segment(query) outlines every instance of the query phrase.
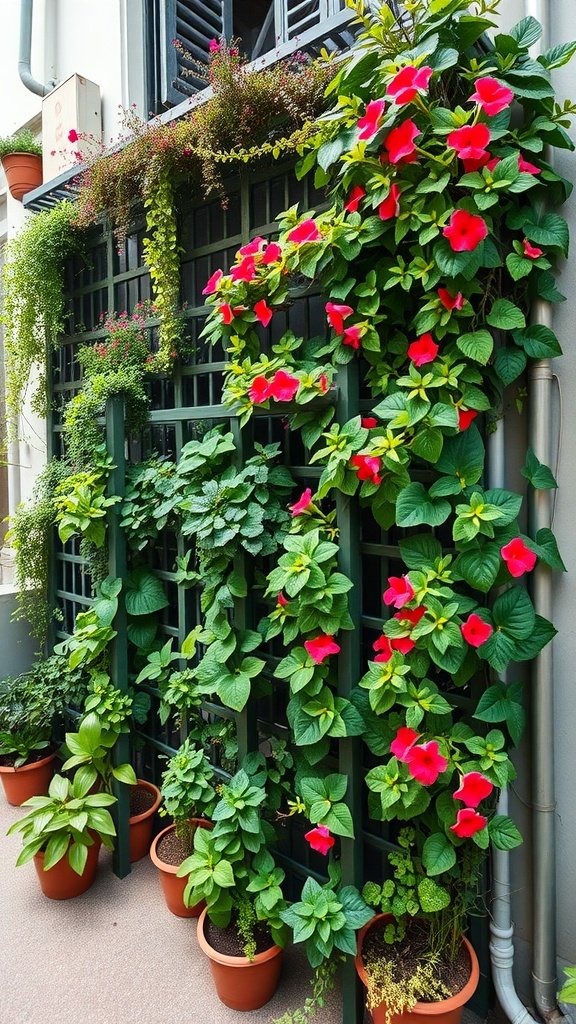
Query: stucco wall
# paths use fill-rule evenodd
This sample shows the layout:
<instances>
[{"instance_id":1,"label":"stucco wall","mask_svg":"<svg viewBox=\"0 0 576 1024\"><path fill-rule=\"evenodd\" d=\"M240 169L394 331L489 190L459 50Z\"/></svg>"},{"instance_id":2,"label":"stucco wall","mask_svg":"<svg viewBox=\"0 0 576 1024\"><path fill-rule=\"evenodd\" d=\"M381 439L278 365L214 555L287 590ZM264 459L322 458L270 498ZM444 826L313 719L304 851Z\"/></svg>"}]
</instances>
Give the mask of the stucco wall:
<instances>
[{"instance_id":1,"label":"stucco wall","mask_svg":"<svg viewBox=\"0 0 576 1024\"><path fill-rule=\"evenodd\" d=\"M15 595L7 588L0 586L0 677L7 675L16 675L30 668L34 659L35 642L29 637L25 622L11 622L11 618L15 608Z\"/></svg>"}]
</instances>

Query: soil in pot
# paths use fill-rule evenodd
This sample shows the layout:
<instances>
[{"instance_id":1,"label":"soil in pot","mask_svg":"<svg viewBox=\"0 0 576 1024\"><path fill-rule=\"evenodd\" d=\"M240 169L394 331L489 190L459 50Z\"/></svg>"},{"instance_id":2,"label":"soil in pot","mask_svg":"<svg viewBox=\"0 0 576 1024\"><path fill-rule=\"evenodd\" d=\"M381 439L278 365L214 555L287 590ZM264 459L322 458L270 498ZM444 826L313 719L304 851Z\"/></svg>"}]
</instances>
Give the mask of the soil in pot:
<instances>
[{"instance_id":1,"label":"soil in pot","mask_svg":"<svg viewBox=\"0 0 576 1024\"><path fill-rule=\"evenodd\" d=\"M33 755L27 764L15 769L13 763L15 759L8 756L0 757L0 774L7 801L14 806L19 806L33 796L45 795L48 791L49 785L54 773L56 753L52 752L41 751Z\"/></svg>"},{"instance_id":2,"label":"soil in pot","mask_svg":"<svg viewBox=\"0 0 576 1024\"><path fill-rule=\"evenodd\" d=\"M143 858L149 851L153 833L154 821L154 816L161 802L160 790L153 784L139 778L137 784L130 789L130 816L129 820L130 832L130 859L132 863Z\"/></svg>"},{"instance_id":3,"label":"soil in pot","mask_svg":"<svg viewBox=\"0 0 576 1024\"><path fill-rule=\"evenodd\" d=\"M264 1006L273 996L278 984L282 963L282 949L272 943L268 932L254 931L258 951L252 960L248 960L243 954L241 941L234 927L225 929L215 928L208 920L204 909L198 921L198 939L200 947L210 960L211 970L218 997L225 1005L237 1010L252 1011ZM221 950L225 947L229 952L220 951L211 944L216 944Z\"/></svg>"},{"instance_id":4,"label":"soil in pot","mask_svg":"<svg viewBox=\"0 0 576 1024\"><path fill-rule=\"evenodd\" d=\"M424 963L428 945L428 930L419 922L415 922L402 941L390 944L385 941L384 934L388 921L383 920L375 924L368 933L363 943L362 958L365 965L383 960L391 962L394 977L400 984L403 980L408 981L415 973L419 963ZM470 976L471 962L466 946L462 943L454 959L449 956L434 964L434 973L439 982L449 995L455 995L463 989ZM423 1003L429 1001L422 998Z\"/></svg>"},{"instance_id":5,"label":"soil in pot","mask_svg":"<svg viewBox=\"0 0 576 1024\"><path fill-rule=\"evenodd\" d=\"M186 876L178 878L177 871L181 864L191 853L192 839L193 832L191 832L190 844L186 844L177 834L175 824L163 830L154 840L150 849L150 855L153 862L158 869L162 888L168 909L178 917L198 917L205 905L204 901L189 908L184 901L184 892L188 880ZM190 824L199 827L211 829L213 825L205 819L191 819Z\"/></svg>"},{"instance_id":6,"label":"soil in pot","mask_svg":"<svg viewBox=\"0 0 576 1024\"><path fill-rule=\"evenodd\" d=\"M242 940L238 933L235 923L232 921L228 927L224 929L215 926L207 917L204 926L204 934L207 941L214 950L227 956L245 958ZM268 930L264 925L260 924L254 928L254 938L256 946L256 954L262 953L274 946Z\"/></svg>"},{"instance_id":7,"label":"soil in pot","mask_svg":"<svg viewBox=\"0 0 576 1024\"><path fill-rule=\"evenodd\" d=\"M138 816L151 808L155 802L155 795L151 790L141 788L139 785L132 788L130 795L130 817Z\"/></svg>"}]
</instances>

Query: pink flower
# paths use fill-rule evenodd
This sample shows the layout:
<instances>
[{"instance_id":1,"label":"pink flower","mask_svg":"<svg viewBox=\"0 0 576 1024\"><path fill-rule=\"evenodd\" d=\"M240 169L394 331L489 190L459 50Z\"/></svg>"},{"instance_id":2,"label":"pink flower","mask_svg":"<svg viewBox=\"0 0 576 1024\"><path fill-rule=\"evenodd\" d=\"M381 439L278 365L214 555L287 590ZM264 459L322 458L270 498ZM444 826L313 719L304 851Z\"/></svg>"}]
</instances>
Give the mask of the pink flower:
<instances>
[{"instance_id":1,"label":"pink flower","mask_svg":"<svg viewBox=\"0 0 576 1024\"><path fill-rule=\"evenodd\" d=\"M356 324L345 329L343 335L342 344L350 347L356 350L360 349L361 345L361 338L363 333L364 333L361 327Z\"/></svg>"},{"instance_id":2,"label":"pink flower","mask_svg":"<svg viewBox=\"0 0 576 1024\"><path fill-rule=\"evenodd\" d=\"M378 208L378 213L380 218L385 221L397 217L400 211L400 206L399 199L401 191L398 185L392 184L389 195L380 204Z\"/></svg>"},{"instance_id":3,"label":"pink flower","mask_svg":"<svg viewBox=\"0 0 576 1024\"><path fill-rule=\"evenodd\" d=\"M79 140L79 136L76 130L75 129L71 129L68 134L68 141L71 143L75 143Z\"/></svg>"},{"instance_id":4,"label":"pink flower","mask_svg":"<svg viewBox=\"0 0 576 1024\"><path fill-rule=\"evenodd\" d=\"M378 426L378 420L373 417L362 417L361 420L361 426L366 429L372 429Z\"/></svg>"},{"instance_id":5,"label":"pink flower","mask_svg":"<svg viewBox=\"0 0 576 1024\"><path fill-rule=\"evenodd\" d=\"M287 606L289 602L288 602L287 598L282 594L284 593L279 593L277 597L277 606L283 607Z\"/></svg>"},{"instance_id":6,"label":"pink flower","mask_svg":"<svg viewBox=\"0 0 576 1024\"><path fill-rule=\"evenodd\" d=\"M266 265L279 261L282 256L282 249L280 245L274 242L268 244L262 256L262 263Z\"/></svg>"},{"instance_id":7,"label":"pink flower","mask_svg":"<svg viewBox=\"0 0 576 1024\"><path fill-rule=\"evenodd\" d=\"M253 255L259 252L265 240L261 237L256 237L240 249L237 254L241 256Z\"/></svg>"},{"instance_id":8,"label":"pink flower","mask_svg":"<svg viewBox=\"0 0 576 1024\"><path fill-rule=\"evenodd\" d=\"M405 762L412 777L423 785L429 786L435 783L439 775L443 773L449 765L447 759L439 753L439 745L437 741L432 740L419 746L415 745L408 750L405 756Z\"/></svg>"},{"instance_id":9,"label":"pink flower","mask_svg":"<svg viewBox=\"0 0 576 1024\"><path fill-rule=\"evenodd\" d=\"M254 378L251 385L248 393L249 397L253 404L261 404L266 401L271 397L271 385L264 376L261 375Z\"/></svg>"},{"instance_id":10,"label":"pink flower","mask_svg":"<svg viewBox=\"0 0 576 1024\"><path fill-rule=\"evenodd\" d=\"M344 335L344 320L354 313L353 308L347 305L327 302L325 308L329 324L338 335Z\"/></svg>"},{"instance_id":11,"label":"pink flower","mask_svg":"<svg viewBox=\"0 0 576 1024\"><path fill-rule=\"evenodd\" d=\"M283 370L277 370L270 386L270 394L278 401L291 401L298 390L300 383L299 379L295 377Z\"/></svg>"},{"instance_id":12,"label":"pink flower","mask_svg":"<svg viewBox=\"0 0 576 1024\"><path fill-rule=\"evenodd\" d=\"M334 641L333 637L323 634L313 639L304 642L304 647L309 656L316 664L320 664L328 657L333 654L339 654L341 647Z\"/></svg>"},{"instance_id":13,"label":"pink flower","mask_svg":"<svg viewBox=\"0 0 576 1024\"><path fill-rule=\"evenodd\" d=\"M359 479L363 482L367 480L376 485L381 484L381 477L378 475L381 469L382 461L380 457L373 457L366 455L356 455L351 458L350 463L351 467L357 469Z\"/></svg>"},{"instance_id":14,"label":"pink flower","mask_svg":"<svg viewBox=\"0 0 576 1024\"><path fill-rule=\"evenodd\" d=\"M458 811L456 823L449 828L460 838L469 838L486 827L487 823L487 818L471 808L464 808Z\"/></svg>"},{"instance_id":15,"label":"pink flower","mask_svg":"<svg viewBox=\"0 0 576 1024\"><path fill-rule=\"evenodd\" d=\"M533 164L528 161L520 154L518 156L518 168L520 172L534 174L532 175L537 175L541 173L541 168Z\"/></svg>"},{"instance_id":16,"label":"pink flower","mask_svg":"<svg viewBox=\"0 0 576 1024\"><path fill-rule=\"evenodd\" d=\"M268 306L265 300L261 299L254 305L254 312L261 324L265 327L267 327L273 316L273 311Z\"/></svg>"},{"instance_id":17,"label":"pink flower","mask_svg":"<svg viewBox=\"0 0 576 1024\"><path fill-rule=\"evenodd\" d=\"M293 517L299 515L308 510L312 502L312 490L308 488L304 490L304 491L298 501L292 505L288 505Z\"/></svg>"},{"instance_id":18,"label":"pink flower","mask_svg":"<svg viewBox=\"0 0 576 1024\"><path fill-rule=\"evenodd\" d=\"M449 224L443 230L443 234L448 240L452 250L457 252L474 250L487 235L488 231L485 221L479 216L462 209L457 209L452 213Z\"/></svg>"},{"instance_id":19,"label":"pink flower","mask_svg":"<svg viewBox=\"0 0 576 1024\"><path fill-rule=\"evenodd\" d=\"M459 430L462 432L466 430L471 424L478 414L476 410L471 410L459 408L458 409Z\"/></svg>"},{"instance_id":20,"label":"pink flower","mask_svg":"<svg viewBox=\"0 0 576 1024\"><path fill-rule=\"evenodd\" d=\"M366 193L365 189L358 184L353 186L353 187L347 201L344 206L344 209L348 212L353 213L357 212L360 204Z\"/></svg>"},{"instance_id":21,"label":"pink flower","mask_svg":"<svg viewBox=\"0 0 576 1024\"><path fill-rule=\"evenodd\" d=\"M289 241L298 244L309 242L313 242L321 240L322 236L314 219L308 219L303 221L289 232L287 239Z\"/></svg>"},{"instance_id":22,"label":"pink flower","mask_svg":"<svg viewBox=\"0 0 576 1024\"><path fill-rule=\"evenodd\" d=\"M456 296L453 297L447 289L443 288L439 288L437 293L443 306L448 310L461 310L465 304L465 300L461 292L457 292Z\"/></svg>"},{"instance_id":23,"label":"pink flower","mask_svg":"<svg viewBox=\"0 0 576 1024\"><path fill-rule=\"evenodd\" d=\"M387 662L391 659L393 652L389 638L387 636L383 635L373 642L372 646L374 651L377 652L374 658L374 662Z\"/></svg>"},{"instance_id":24,"label":"pink flower","mask_svg":"<svg viewBox=\"0 0 576 1024\"><path fill-rule=\"evenodd\" d=\"M326 394L328 391L330 386L328 381L327 374L321 374L318 380L318 386L321 394Z\"/></svg>"},{"instance_id":25,"label":"pink flower","mask_svg":"<svg viewBox=\"0 0 576 1024\"><path fill-rule=\"evenodd\" d=\"M209 43L209 52L214 53L220 52L221 48L220 42L216 38L212 38Z\"/></svg>"},{"instance_id":26,"label":"pink flower","mask_svg":"<svg viewBox=\"0 0 576 1024\"><path fill-rule=\"evenodd\" d=\"M493 627L473 612L461 626L461 631L464 638L469 645L475 648L479 647L485 643L493 633Z\"/></svg>"},{"instance_id":27,"label":"pink flower","mask_svg":"<svg viewBox=\"0 0 576 1024\"><path fill-rule=\"evenodd\" d=\"M414 139L421 134L420 130L412 120L408 119L399 126L391 130L384 143L390 162L395 163L411 161L416 149Z\"/></svg>"},{"instance_id":28,"label":"pink flower","mask_svg":"<svg viewBox=\"0 0 576 1024\"><path fill-rule=\"evenodd\" d=\"M413 101L418 92L426 92L428 88L430 78L433 72L431 67L426 66L419 69L409 65L398 72L388 87L386 95L391 97L397 106L401 106Z\"/></svg>"},{"instance_id":29,"label":"pink flower","mask_svg":"<svg viewBox=\"0 0 576 1024\"><path fill-rule=\"evenodd\" d=\"M527 258L535 260L536 259L543 255L543 251L541 248L531 245L528 239L523 239L523 246L524 254Z\"/></svg>"},{"instance_id":30,"label":"pink flower","mask_svg":"<svg viewBox=\"0 0 576 1024\"><path fill-rule=\"evenodd\" d=\"M440 347L434 342L431 334L427 333L411 343L407 351L407 355L417 368L433 361L436 357Z\"/></svg>"},{"instance_id":31,"label":"pink flower","mask_svg":"<svg viewBox=\"0 0 576 1024\"><path fill-rule=\"evenodd\" d=\"M490 795L494 788L492 783L482 774L476 771L472 771L462 776L459 789L455 791L453 798L461 801L468 807L476 808L481 801Z\"/></svg>"},{"instance_id":32,"label":"pink flower","mask_svg":"<svg viewBox=\"0 0 576 1024\"><path fill-rule=\"evenodd\" d=\"M514 94L512 90L502 85L495 79L490 76L478 79L474 82L476 91L470 96L470 100L475 101L484 111L490 117L495 116L511 104L514 98Z\"/></svg>"},{"instance_id":33,"label":"pink flower","mask_svg":"<svg viewBox=\"0 0 576 1024\"><path fill-rule=\"evenodd\" d=\"M390 746L390 750L398 760L405 761L408 753L419 738L419 734L413 729L406 727L400 727L397 731L396 736Z\"/></svg>"},{"instance_id":34,"label":"pink flower","mask_svg":"<svg viewBox=\"0 0 576 1024\"><path fill-rule=\"evenodd\" d=\"M385 99L376 99L368 102L365 114L357 122L357 126L359 130L359 140L371 140L381 126L385 109Z\"/></svg>"},{"instance_id":35,"label":"pink flower","mask_svg":"<svg viewBox=\"0 0 576 1024\"><path fill-rule=\"evenodd\" d=\"M389 577L388 581L390 585L383 595L383 600L386 605L392 605L398 609L403 608L404 605L414 598L415 593L407 574L400 577Z\"/></svg>"},{"instance_id":36,"label":"pink flower","mask_svg":"<svg viewBox=\"0 0 576 1024\"><path fill-rule=\"evenodd\" d=\"M485 148L488 144L490 140L490 132L488 128L485 124L479 123L475 125L466 125L451 132L447 138L447 143L449 147L454 149L462 160L476 160L483 159L485 152Z\"/></svg>"},{"instance_id":37,"label":"pink flower","mask_svg":"<svg viewBox=\"0 0 576 1024\"><path fill-rule=\"evenodd\" d=\"M220 281L223 276L223 272L221 269L217 269L211 276L202 292L203 295L210 295L214 293L217 289L218 285Z\"/></svg>"},{"instance_id":38,"label":"pink flower","mask_svg":"<svg viewBox=\"0 0 576 1024\"><path fill-rule=\"evenodd\" d=\"M420 622L427 610L426 606L422 605L414 609L410 609L404 608L400 611L395 613L393 617L400 621L407 621L414 625L418 624Z\"/></svg>"},{"instance_id":39,"label":"pink flower","mask_svg":"<svg viewBox=\"0 0 576 1024\"><path fill-rule=\"evenodd\" d=\"M242 281L248 283L253 280L256 275L255 263L255 259L253 255L246 255L241 259L240 263L232 267L230 271L230 276L233 281Z\"/></svg>"},{"instance_id":40,"label":"pink flower","mask_svg":"<svg viewBox=\"0 0 576 1024\"><path fill-rule=\"evenodd\" d=\"M536 554L529 549L521 538L517 537L501 548L501 554L511 575L516 578L533 569L537 560Z\"/></svg>"},{"instance_id":41,"label":"pink flower","mask_svg":"<svg viewBox=\"0 0 576 1024\"><path fill-rule=\"evenodd\" d=\"M335 843L335 840L326 826L319 825L305 834L305 838L313 850L326 856Z\"/></svg>"}]
</instances>

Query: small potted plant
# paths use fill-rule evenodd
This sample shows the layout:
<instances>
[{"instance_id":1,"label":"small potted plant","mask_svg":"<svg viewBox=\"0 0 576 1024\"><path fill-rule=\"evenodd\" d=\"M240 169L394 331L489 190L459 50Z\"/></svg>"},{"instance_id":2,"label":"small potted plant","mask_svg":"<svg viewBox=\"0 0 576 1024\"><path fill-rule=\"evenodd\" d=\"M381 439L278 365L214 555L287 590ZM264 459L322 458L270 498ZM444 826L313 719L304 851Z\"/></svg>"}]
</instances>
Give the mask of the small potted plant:
<instances>
[{"instance_id":1,"label":"small potted plant","mask_svg":"<svg viewBox=\"0 0 576 1024\"><path fill-rule=\"evenodd\" d=\"M92 885L96 875L100 847L102 843L109 849L113 849L114 824L107 808L115 802L115 797L107 793L90 793L86 773L77 772L72 781L56 774L51 782L47 796L34 796L23 804L31 810L11 826L7 835L22 831L24 847L16 862L18 867L33 859L42 890L47 897L58 900L69 899L82 894Z\"/></svg>"},{"instance_id":2,"label":"small potted plant","mask_svg":"<svg viewBox=\"0 0 576 1024\"><path fill-rule=\"evenodd\" d=\"M52 744L53 725L63 708L63 691L48 680L38 665L38 669L14 678L6 678L0 681L0 776L8 803L18 806L31 797L46 793L54 771L55 751Z\"/></svg>"},{"instance_id":3,"label":"small potted plant","mask_svg":"<svg viewBox=\"0 0 576 1024\"><path fill-rule=\"evenodd\" d=\"M198 917L203 907L203 903L187 906L184 900L185 878L176 874L183 861L193 853L194 834L198 828L212 829L212 823L208 820L216 802L216 794L212 784L213 770L202 748L195 749L187 738L177 752L169 761L166 770L163 774L161 792L163 803L159 809L160 816L169 815L174 822L156 836L150 849L150 857L158 869L166 902L170 911L179 917Z\"/></svg>"},{"instance_id":4,"label":"small potted plant","mask_svg":"<svg viewBox=\"0 0 576 1024\"><path fill-rule=\"evenodd\" d=\"M0 157L11 195L20 202L26 193L40 186L43 180L42 167L42 151L41 146L30 130L25 129L10 137L0 138Z\"/></svg>"},{"instance_id":5,"label":"small potted plant","mask_svg":"<svg viewBox=\"0 0 576 1024\"><path fill-rule=\"evenodd\" d=\"M267 848L274 836L272 826L260 816L266 797L264 788L253 785L245 770L240 770L221 790L220 799L213 812L214 830L197 829L194 838L194 853L179 867L179 876L188 876L184 897L187 904L193 907L205 899L206 905L198 921L198 941L204 953L208 956L219 1000L233 1009L248 1011L261 1007L272 998L278 984L287 930L279 914L285 907L281 886L285 873L275 865L274 858Z\"/></svg>"}]
</instances>

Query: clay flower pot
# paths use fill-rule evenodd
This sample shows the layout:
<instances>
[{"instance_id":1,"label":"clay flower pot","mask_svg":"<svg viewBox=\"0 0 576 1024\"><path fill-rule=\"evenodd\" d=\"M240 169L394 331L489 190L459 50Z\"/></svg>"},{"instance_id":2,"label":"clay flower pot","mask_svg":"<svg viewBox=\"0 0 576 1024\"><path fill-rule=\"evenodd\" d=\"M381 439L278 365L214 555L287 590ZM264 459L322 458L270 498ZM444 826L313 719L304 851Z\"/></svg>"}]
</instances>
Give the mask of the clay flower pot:
<instances>
[{"instance_id":1,"label":"clay flower pot","mask_svg":"<svg viewBox=\"0 0 576 1024\"><path fill-rule=\"evenodd\" d=\"M198 921L197 934L199 945L210 960L210 965L218 997L223 1004L235 1010L250 1011L255 1010L266 1004L273 996L277 987L281 969L283 949L276 945L255 956L253 960L222 954L211 947L204 934L204 925L207 910L203 910Z\"/></svg>"},{"instance_id":2,"label":"clay flower pot","mask_svg":"<svg viewBox=\"0 0 576 1024\"><path fill-rule=\"evenodd\" d=\"M154 795L154 802L144 812L129 817L130 855L130 861L134 862L143 858L149 851L152 838L154 822L154 816L161 802L161 792L155 785L145 780L137 779L137 788L145 789Z\"/></svg>"},{"instance_id":3,"label":"clay flower pot","mask_svg":"<svg viewBox=\"0 0 576 1024\"><path fill-rule=\"evenodd\" d=\"M475 992L479 981L479 963L473 947L466 938L461 938L470 955L471 970L469 979L461 991L446 999L431 1003L417 1002L411 1010L391 1017L391 1024L449 1024L460 1024L464 1006ZM361 929L358 936L358 953L355 960L356 970L364 986L368 988L368 981L362 957L362 950L365 937L374 924L383 920L389 921L393 919L391 914L378 914ZM373 1024L386 1024L386 1007L382 1004L370 1012Z\"/></svg>"},{"instance_id":4,"label":"clay flower pot","mask_svg":"<svg viewBox=\"0 0 576 1024\"><path fill-rule=\"evenodd\" d=\"M55 900L64 900L73 898L82 894L91 887L96 877L101 841L98 836L93 835L94 842L92 846L88 847L88 856L83 874L79 876L70 866L67 853L59 862L47 871L44 870L44 852L38 852L33 859L43 893L49 898Z\"/></svg>"},{"instance_id":5,"label":"clay flower pot","mask_svg":"<svg viewBox=\"0 0 576 1024\"><path fill-rule=\"evenodd\" d=\"M184 876L178 878L177 873L179 866L165 863L158 854L158 846L162 838L176 830L174 823L160 832L154 839L150 848L150 856L154 865L159 869L160 880L166 903L170 912L176 916L190 918L199 916L205 905L204 901L189 908L185 903L183 896L188 879ZM190 823L200 828L213 829L212 823L206 819L200 818L189 819Z\"/></svg>"},{"instance_id":6,"label":"clay flower pot","mask_svg":"<svg viewBox=\"0 0 576 1024\"><path fill-rule=\"evenodd\" d=\"M25 194L40 186L43 180L41 156L25 153L13 153L2 157L2 163L11 195L20 202Z\"/></svg>"},{"instance_id":7,"label":"clay flower pot","mask_svg":"<svg viewBox=\"0 0 576 1024\"><path fill-rule=\"evenodd\" d=\"M17 768L0 766L0 776L8 803L14 806L19 806L25 801L33 796L47 795L49 785L54 773L54 762L57 754L53 752L39 760Z\"/></svg>"}]
</instances>

